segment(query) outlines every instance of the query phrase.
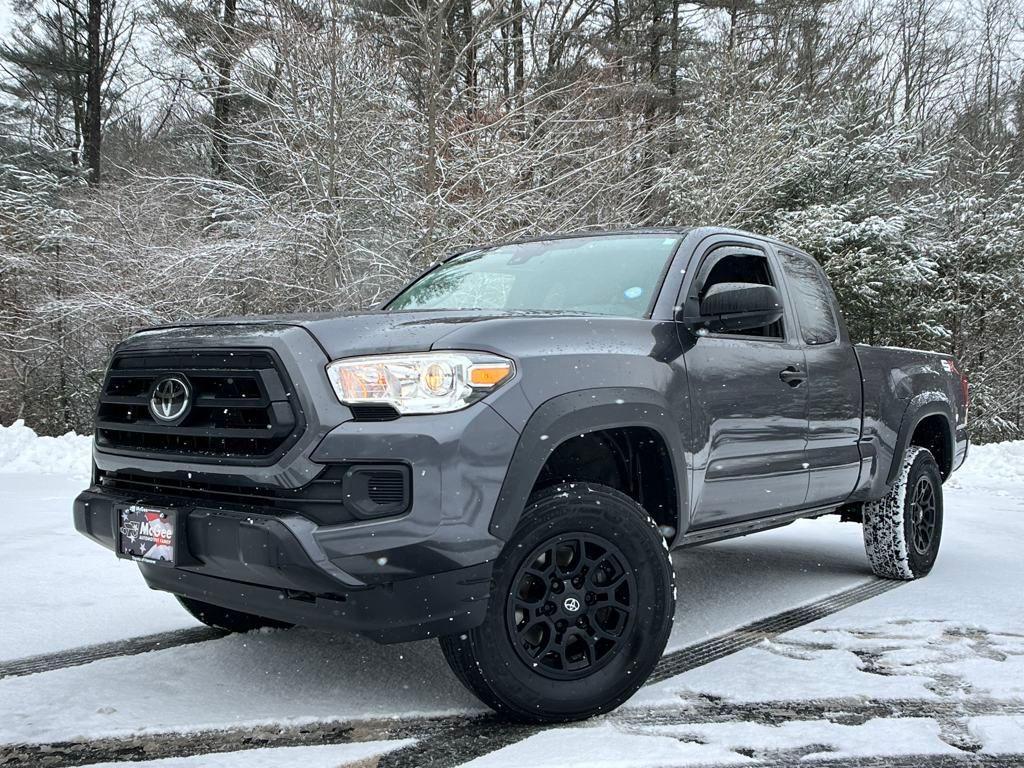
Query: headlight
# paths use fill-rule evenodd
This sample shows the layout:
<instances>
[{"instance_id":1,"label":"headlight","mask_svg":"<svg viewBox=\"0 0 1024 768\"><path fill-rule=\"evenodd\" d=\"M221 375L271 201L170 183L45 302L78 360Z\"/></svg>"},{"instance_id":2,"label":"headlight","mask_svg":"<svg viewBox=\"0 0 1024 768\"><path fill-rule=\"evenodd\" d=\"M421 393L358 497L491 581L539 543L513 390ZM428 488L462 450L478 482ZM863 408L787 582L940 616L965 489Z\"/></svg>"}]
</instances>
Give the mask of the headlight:
<instances>
[{"instance_id":1,"label":"headlight","mask_svg":"<svg viewBox=\"0 0 1024 768\"><path fill-rule=\"evenodd\" d=\"M327 366L328 377L340 401L345 404L390 404L402 414L423 414L455 411L472 404L509 379L514 373L514 364L508 359L492 354L469 352L431 352L360 357L337 360Z\"/></svg>"}]
</instances>

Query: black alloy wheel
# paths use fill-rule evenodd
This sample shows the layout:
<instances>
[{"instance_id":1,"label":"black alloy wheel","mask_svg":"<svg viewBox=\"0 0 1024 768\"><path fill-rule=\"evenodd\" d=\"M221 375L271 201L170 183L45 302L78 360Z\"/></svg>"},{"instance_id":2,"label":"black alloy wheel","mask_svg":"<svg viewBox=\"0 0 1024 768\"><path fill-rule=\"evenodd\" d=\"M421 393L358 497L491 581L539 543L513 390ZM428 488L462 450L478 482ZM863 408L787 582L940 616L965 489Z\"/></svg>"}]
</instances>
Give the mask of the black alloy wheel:
<instances>
[{"instance_id":1,"label":"black alloy wheel","mask_svg":"<svg viewBox=\"0 0 1024 768\"><path fill-rule=\"evenodd\" d=\"M541 674L556 679L576 679L591 674L609 661L632 626L637 608L636 580L621 551L605 538L592 534L553 536L535 549L519 568L513 580L514 588L506 603L506 619L510 638L521 659Z\"/></svg>"},{"instance_id":2,"label":"black alloy wheel","mask_svg":"<svg viewBox=\"0 0 1024 768\"><path fill-rule=\"evenodd\" d=\"M917 553L921 555L929 554L933 542L937 518L937 510L935 489L931 477L922 474L917 480L911 505L912 542Z\"/></svg>"}]
</instances>

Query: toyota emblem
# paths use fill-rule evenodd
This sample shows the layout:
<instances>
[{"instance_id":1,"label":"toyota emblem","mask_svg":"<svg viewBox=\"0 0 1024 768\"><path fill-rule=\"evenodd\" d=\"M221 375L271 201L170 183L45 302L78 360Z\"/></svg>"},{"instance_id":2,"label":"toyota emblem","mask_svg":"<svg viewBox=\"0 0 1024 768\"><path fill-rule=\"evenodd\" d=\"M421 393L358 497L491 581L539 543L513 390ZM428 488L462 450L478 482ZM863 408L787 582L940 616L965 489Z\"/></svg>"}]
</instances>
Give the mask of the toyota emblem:
<instances>
[{"instance_id":1,"label":"toyota emblem","mask_svg":"<svg viewBox=\"0 0 1024 768\"><path fill-rule=\"evenodd\" d=\"M169 375L159 380L153 388L149 402L149 410L155 420L167 424L173 424L179 422L186 415L191 404L191 390L186 379L180 375Z\"/></svg>"},{"instance_id":2,"label":"toyota emblem","mask_svg":"<svg viewBox=\"0 0 1024 768\"><path fill-rule=\"evenodd\" d=\"M574 613L580 610L580 603L578 599L574 597L569 597L565 599L563 604L566 611L572 613Z\"/></svg>"}]
</instances>

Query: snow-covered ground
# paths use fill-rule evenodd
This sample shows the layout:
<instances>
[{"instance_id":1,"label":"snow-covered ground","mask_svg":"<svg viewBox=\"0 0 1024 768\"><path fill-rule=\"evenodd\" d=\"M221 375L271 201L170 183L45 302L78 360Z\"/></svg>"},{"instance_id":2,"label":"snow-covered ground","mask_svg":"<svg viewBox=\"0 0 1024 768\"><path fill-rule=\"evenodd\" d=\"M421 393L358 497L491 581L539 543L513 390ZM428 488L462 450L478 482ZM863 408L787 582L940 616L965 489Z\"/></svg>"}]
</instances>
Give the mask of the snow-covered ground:
<instances>
[{"instance_id":1,"label":"snow-covered ground","mask_svg":"<svg viewBox=\"0 0 1024 768\"><path fill-rule=\"evenodd\" d=\"M942 553L932 575L752 648L643 689L621 711L585 724L545 730L467 763L474 766L649 766L786 761L805 756L1024 754L1024 566L1024 442L974 447L968 465L946 487L946 521ZM482 708L449 673L434 642L384 647L358 638L299 629L249 634L0 680L0 757L4 744L86 739L151 732L196 731L264 725L482 712ZM147 590L133 567L73 531L70 500L88 481L88 439L73 437L39 439L21 424L0 431L0 661L195 625L171 597ZM670 650L870 580L858 526L827 518L675 554L680 601ZM392 741L317 747L294 747L145 763L153 768L372 764L384 751L404 745Z\"/></svg>"},{"instance_id":2,"label":"snow-covered ground","mask_svg":"<svg viewBox=\"0 0 1024 768\"><path fill-rule=\"evenodd\" d=\"M641 690L627 707L679 710L678 722L616 724L614 715L599 725L549 730L468 763L474 768L526 765L536 768L564 766L584 743L594 752L583 759L594 766L659 766L780 760L781 764L817 758L860 758L873 755L1013 755L1007 765L1024 765L1024 560L1024 442L973 447L968 465L946 485L945 520L941 555L931 575L752 648ZM848 536L819 520L715 546L735 554L774 545L816 548L825 574L850 556ZM726 712L732 708L754 714L704 723L687 723L686 712L710 701ZM829 712L867 710L884 704L899 717L829 717ZM786 593L791 575L782 562L771 577L775 588ZM702 584L717 601L732 601L734 594ZM677 616L676 623L690 620L684 611Z\"/></svg>"},{"instance_id":3,"label":"snow-covered ground","mask_svg":"<svg viewBox=\"0 0 1024 768\"><path fill-rule=\"evenodd\" d=\"M326 745L248 750L240 752L208 754L131 763L136 768L280 768L284 766L294 766L304 768L340 768L338 766L367 767L374 765L379 756L412 743L411 740L393 740L385 742L375 741L354 744ZM93 763L89 768L121 768L125 762Z\"/></svg>"},{"instance_id":4,"label":"snow-covered ground","mask_svg":"<svg viewBox=\"0 0 1024 768\"><path fill-rule=\"evenodd\" d=\"M91 438L71 435L58 438L38 437L20 422L8 427L0 426L0 562L4 571L0 586L0 660L18 658L198 624L182 611L171 596L149 590L139 579L133 564L112 558L110 552L92 544L73 529L71 501L89 483Z\"/></svg>"}]
</instances>

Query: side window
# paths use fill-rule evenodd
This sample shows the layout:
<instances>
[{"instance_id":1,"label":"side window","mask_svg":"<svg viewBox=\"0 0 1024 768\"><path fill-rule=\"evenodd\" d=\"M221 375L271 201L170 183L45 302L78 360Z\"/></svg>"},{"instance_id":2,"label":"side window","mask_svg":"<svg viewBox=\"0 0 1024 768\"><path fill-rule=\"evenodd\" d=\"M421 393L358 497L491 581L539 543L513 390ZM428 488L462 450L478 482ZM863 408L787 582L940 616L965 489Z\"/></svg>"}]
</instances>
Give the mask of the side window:
<instances>
[{"instance_id":1,"label":"side window","mask_svg":"<svg viewBox=\"0 0 1024 768\"><path fill-rule=\"evenodd\" d=\"M792 297L796 304L803 340L807 345L819 345L834 342L838 336L838 329L834 314L830 291L823 275L816 263L806 256L780 251L783 267L789 281Z\"/></svg>"},{"instance_id":2,"label":"side window","mask_svg":"<svg viewBox=\"0 0 1024 768\"><path fill-rule=\"evenodd\" d=\"M707 273L700 285L698 300L702 299L710 288L717 284L734 282L751 283L776 287L766 256L747 252L733 253L717 257L713 251L701 267ZM757 328L723 331L724 334L744 336L752 336L780 340L784 338L784 330L782 318L768 326Z\"/></svg>"}]
</instances>

